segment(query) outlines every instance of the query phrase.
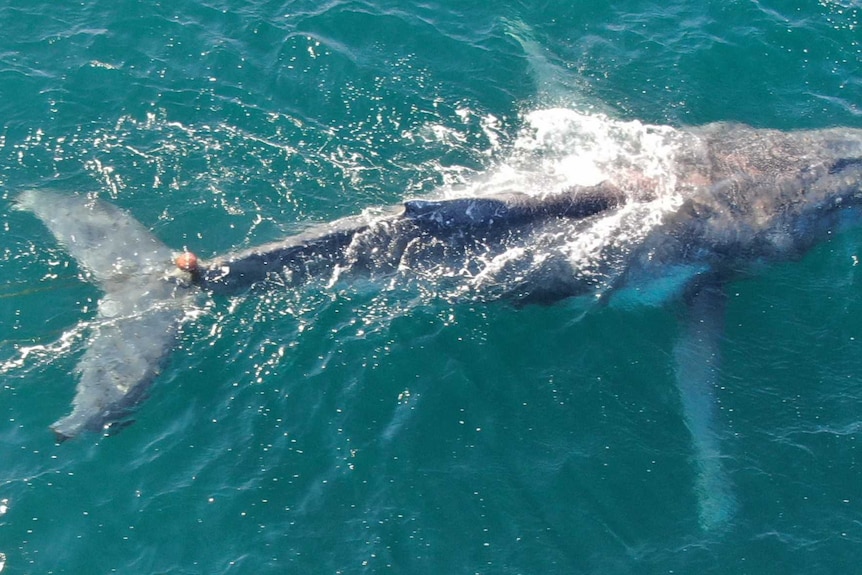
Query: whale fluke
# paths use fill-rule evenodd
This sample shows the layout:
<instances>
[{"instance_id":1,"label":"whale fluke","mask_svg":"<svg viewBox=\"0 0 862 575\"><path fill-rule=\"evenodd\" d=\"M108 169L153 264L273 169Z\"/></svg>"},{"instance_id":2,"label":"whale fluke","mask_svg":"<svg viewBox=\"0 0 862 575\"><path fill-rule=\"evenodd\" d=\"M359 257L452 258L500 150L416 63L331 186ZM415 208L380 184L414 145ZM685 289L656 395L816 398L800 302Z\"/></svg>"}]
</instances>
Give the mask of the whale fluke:
<instances>
[{"instance_id":1,"label":"whale fluke","mask_svg":"<svg viewBox=\"0 0 862 575\"><path fill-rule=\"evenodd\" d=\"M18 197L18 206L34 213L78 262L81 268L105 292L99 302L86 349L76 368L79 377L72 413L51 425L58 440L69 439L85 429L99 430L122 419L131 407L145 394L150 382L159 374L162 362L170 349L191 294L185 289L178 289L177 279L170 277L172 252L142 225L123 211L107 203L82 196L66 195L43 191L26 191Z\"/></svg>"}]
</instances>

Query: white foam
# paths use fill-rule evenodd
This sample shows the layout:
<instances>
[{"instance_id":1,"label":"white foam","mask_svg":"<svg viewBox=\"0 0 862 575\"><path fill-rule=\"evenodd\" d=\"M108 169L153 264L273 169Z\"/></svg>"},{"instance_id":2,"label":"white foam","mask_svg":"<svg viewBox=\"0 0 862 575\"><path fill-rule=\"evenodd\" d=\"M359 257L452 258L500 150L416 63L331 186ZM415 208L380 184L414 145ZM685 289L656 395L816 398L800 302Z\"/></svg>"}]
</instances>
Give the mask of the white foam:
<instances>
[{"instance_id":1,"label":"white foam","mask_svg":"<svg viewBox=\"0 0 862 575\"><path fill-rule=\"evenodd\" d=\"M645 124L641 122L614 120L603 114L587 113L568 108L543 108L524 113L520 119L521 127L510 147L488 171L469 182L441 190L445 197L477 196L516 192L539 196L556 193L577 186L591 186L607 180L631 190L640 182L663 194L675 189L674 161L682 135L672 127ZM491 136L499 130L499 120L488 118L486 133L495 146L499 146L500 139Z\"/></svg>"}]
</instances>

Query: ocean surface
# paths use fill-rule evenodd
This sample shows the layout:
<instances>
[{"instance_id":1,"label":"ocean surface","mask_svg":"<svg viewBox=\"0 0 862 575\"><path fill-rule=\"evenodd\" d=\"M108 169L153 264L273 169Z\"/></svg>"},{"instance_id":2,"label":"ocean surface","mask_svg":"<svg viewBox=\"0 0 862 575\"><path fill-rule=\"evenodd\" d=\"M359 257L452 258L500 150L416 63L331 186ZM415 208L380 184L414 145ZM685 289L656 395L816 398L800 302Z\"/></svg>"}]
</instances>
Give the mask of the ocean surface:
<instances>
[{"instance_id":1,"label":"ocean surface","mask_svg":"<svg viewBox=\"0 0 862 575\"><path fill-rule=\"evenodd\" d=\"M862 552L862 230L836 235L797 261L776 264L727 286L730 301L721 348L717 426L734 510L720 529L700 524L691 441L674 381L672 356L683 306L679 302L582 308L572 303L519 306L425 290L345 282L224 297L206 297L129 426L107 437L92 432L57 445L48 425L68 413L100 291L32 214L13 209L16 196L28 188L98 196L129 211L167 245L207 257L281 238L317 223L414 198L514 190L542 194L592 175L583 159L652 125L680 127L722 120L785 130L834 126L862 127L862 4L857 0L486 2L373 0L265 1L7 1L0 4L0 494L0 572L4 574L241 574L296 573L513 574L828 574L857 572Z\"/></svg>"}]
</instances>

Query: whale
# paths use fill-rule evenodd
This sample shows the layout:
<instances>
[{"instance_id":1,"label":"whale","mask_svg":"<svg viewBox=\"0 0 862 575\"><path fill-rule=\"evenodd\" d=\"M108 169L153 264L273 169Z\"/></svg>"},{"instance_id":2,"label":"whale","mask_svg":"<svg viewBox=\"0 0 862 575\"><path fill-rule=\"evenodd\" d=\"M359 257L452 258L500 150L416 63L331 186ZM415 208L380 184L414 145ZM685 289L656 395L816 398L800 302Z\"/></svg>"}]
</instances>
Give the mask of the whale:
<instances>
[{"instance_id":1,"label":"whale","mask_svg":"<svg viewBox=\"0 0 862 575\"><path fill-rule=\"evenodd\" d=\"M94 195L32 189L19 195L17 205L38 217L103 293L85 351L77 366L77 385L71 413L50 426L60 441L90 430L102 431L125 420L156 380L182 326L198 298L298 287L314 281L325 287L362 278L378 282L432 282L445 297L550 305L571 297L595 306L633 300L682 302L681 332L671 355L682 418L691 435L693 469L700 524L708 529L727 524L736 506L723 460L716 422L716 390L726 283L756 272L771 262L796 259L833 233L862 221L862 130L845 127L798 131L760 129L730 122L662 131L672 141L673 157L661 177L626 166L596 184L572 186L540 195L512 192L461 197L410 198L398 206L377 209L313 226L282 240L204 260L191 253L168 248L130 214Z\"/></svg>"}]
</instances>

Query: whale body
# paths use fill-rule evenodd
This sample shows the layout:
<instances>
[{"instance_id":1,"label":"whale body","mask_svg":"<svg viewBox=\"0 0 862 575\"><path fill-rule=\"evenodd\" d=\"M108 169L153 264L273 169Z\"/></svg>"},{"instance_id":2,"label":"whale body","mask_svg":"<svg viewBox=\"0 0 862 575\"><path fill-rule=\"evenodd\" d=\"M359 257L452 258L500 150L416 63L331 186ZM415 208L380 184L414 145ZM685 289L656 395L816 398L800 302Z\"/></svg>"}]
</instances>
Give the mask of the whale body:
<instances>
[{"instance_id":1,"label":"whale body","mask_svg":"<svg viewBox=\"0 0 862 575\"><path fill-rule=\"evenodd\" d=\"M734 510L732 491L722 468L720 447L714 428L714 391L726 281L757 269L763 262L795 258L842 226L857 223L862 202L862 130L843 128L789 132L756 129L738 124L718 123L674 132L676 154L663 187L647 174L624 173L593 186L575 187L542 197L509 194L437 200L415 199L396 207L321 224L284 240L216 258L182 272L172 264L176 254L124 211L92 197L37 191L22 193L18 204L38 216L104 292L87 349L78 365L79 379L72 413L52 426L59 439L71 437L86 429L98 430L122 418L156 376L192 301L203 293L219 295L259 289L283 289L313 281L350 281L353 277L414 279L422 277L456 286L454 293L525 303L549 303L573 296L600 303L632 295L682 298L688 310L673 356L684 421L691 433L701 525L708 528L723 524Z\"/></svg>"}]
</instances>

